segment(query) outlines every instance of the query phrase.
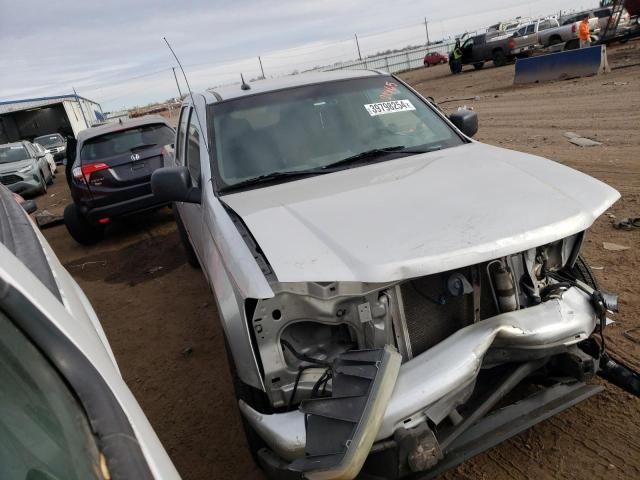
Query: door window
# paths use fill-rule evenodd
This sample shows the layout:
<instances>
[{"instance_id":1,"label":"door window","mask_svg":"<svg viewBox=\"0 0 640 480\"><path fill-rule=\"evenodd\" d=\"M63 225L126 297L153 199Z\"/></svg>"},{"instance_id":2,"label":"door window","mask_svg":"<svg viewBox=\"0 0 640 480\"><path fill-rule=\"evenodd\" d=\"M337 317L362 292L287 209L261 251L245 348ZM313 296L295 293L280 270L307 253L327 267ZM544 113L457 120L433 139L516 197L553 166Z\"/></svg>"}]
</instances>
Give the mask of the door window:
<instances>
[{"instance_id":1,"label":"door window","mask_svg":"<svg viewBox=\"0 0 640 480\"><path fill-rule=\"evenodd\" d=\"M200 132L197 125L197 117L193 109L191 111L187 134L186 144L186 155L185 164L189 169L194 185L200 186L201 173L200 150Z\"/></svg>"},{"instance_id":2,"label":"door window","mask_svg":"<svg viewBox=\"0 0 640 480\"><path fill-rule=\"evenodd\" d=\"M539 23L539 31L547 30L548 29L552 26L550 21L549 20L545 20Z\"/></svg>"},{"instance_id":3,"label":"door window","mask_svg":"<svg viewBox=\"0 0 640 480\"><path fill-rule=\"evenodd\" d=\"M189 107L183 107L181 111L178 130L177 135L175 149L176 162L179 164L184 164L184 146L189 115L190 109Z\"/></svg>"}]
</instances>

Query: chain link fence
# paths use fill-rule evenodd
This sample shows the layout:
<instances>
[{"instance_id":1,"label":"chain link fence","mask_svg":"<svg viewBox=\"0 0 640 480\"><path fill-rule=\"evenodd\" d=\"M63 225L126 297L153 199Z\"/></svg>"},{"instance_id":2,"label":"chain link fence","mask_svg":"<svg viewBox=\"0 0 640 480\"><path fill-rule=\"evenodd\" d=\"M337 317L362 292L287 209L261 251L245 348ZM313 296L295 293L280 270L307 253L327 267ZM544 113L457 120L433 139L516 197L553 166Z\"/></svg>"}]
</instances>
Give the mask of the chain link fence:
<instances>
[{"instance_id":1,"label":"chain link fence","mask_svg":"<svg viewBox=\"0 0 640 480\"><path fill-rule=\"evenodd\" d=\"M453 50L454 42L450 42L416 48L395 53L379 55L361 60L347 62L321 67L316 71L354 70L377 69L386 71L390 73L395 73L418 68L422 68L425 55L429 53L437 52L447 54Z\"/></svg>"}]
</instances>

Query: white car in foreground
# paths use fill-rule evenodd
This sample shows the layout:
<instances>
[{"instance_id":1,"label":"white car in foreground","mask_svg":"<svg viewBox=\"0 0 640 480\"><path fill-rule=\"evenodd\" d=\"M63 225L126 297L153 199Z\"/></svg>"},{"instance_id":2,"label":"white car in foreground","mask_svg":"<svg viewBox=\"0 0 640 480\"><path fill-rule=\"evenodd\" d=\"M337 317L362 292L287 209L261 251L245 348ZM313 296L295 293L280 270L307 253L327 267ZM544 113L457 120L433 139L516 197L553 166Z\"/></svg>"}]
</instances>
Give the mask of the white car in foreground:
<instances>
[{"instance_id":1,"label":"white car in foreground","mask_svg":"<svg viewBox=\"0 0 640 480\"><path fill-rule=\"evenodd\" d=\"M0 363L0 479L83 480L180 479L178 474L141 409L122 378L102 328L87 298L58 260L46 241L10 192L0 184Z\"/></svg>"},{"instance_id":2,"label":"white car in foreground","mask_svg":"<svg viewBox=\"0 0 640 480\"><path fill-rule=\"evenodd\" d=\"M598 370L602 346L592 335L605 326L607 307L613 308L613 299L602 295L579 252L588 227L619 198L618 192L598 180L550 160L471 141L478 125L475 113L464 110L448 116L397 78L381 72L358 71L309 74L209 90L192 96L183 106L174 148L166 148L165 167L154 172L151 185L157 198L176 202L177 222L191 263L202 268L214 292L236 379L236 391L252 453L271 478L397 478L418 472L426 479L598 392L602 387L586 383ZM531 388L517 403L504 402L506 395L524 383Z\"/></svg>"}]
</instances>

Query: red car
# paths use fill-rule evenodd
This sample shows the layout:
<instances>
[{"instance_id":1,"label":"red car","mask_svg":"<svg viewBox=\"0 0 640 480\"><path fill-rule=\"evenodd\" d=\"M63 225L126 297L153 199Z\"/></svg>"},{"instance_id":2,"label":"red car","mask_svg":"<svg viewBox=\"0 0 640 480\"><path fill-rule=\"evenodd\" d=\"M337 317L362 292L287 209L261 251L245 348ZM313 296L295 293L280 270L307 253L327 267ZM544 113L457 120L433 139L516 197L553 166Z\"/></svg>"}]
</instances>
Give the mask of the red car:
<instances>
[{"instance_id":1,"label":"red car","mask_svg":"<svg viewBox=\"0 0 640 480\"><path fill-rule=\"evenodd\" d=\"M431 52L426 55L424 59L424 67L428 67L433 65L444 64L448 63L448 55L437 52Z\"/></svg>"}]
</instances>

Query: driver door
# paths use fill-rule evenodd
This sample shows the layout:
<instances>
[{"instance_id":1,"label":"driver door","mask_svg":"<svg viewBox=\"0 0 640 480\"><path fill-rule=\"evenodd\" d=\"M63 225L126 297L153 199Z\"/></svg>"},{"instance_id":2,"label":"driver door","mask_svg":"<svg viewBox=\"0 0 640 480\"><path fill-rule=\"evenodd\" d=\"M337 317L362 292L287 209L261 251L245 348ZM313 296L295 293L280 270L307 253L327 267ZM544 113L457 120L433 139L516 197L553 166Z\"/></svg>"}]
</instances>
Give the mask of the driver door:
<instances>
[{"instance_id":1,"label":"driver door","mask_svg":"<svg viewBox=\"0 0 640 480\"><path fill-rule=\"evenodd\" d=\"M473 53L474 39L472 38L468 38L463 44L461 48L462 52L462 63L469 63L472 61L473 57Z\"/></svg>"},{"instance_id":2,"label":"driver door","mask_svg":"<svg viewBox=\"0 0 640 480\"><path fill-rule=\"evenodd\" d=\"M182 111L177 138L178 143L176 147L176 164L186 166L190 171L192 186L202 188L201 171L201 148L203 139L197 123L197 118L192 107L186 107ZM203 227L202 206L198 204L180 202L176 204L180 217L188 235L192 246L198 258L202 262L203 258L202 243Z\"/></svg>"}]
</instances>

